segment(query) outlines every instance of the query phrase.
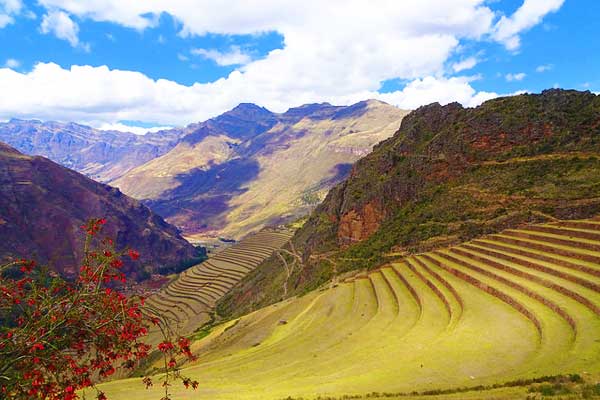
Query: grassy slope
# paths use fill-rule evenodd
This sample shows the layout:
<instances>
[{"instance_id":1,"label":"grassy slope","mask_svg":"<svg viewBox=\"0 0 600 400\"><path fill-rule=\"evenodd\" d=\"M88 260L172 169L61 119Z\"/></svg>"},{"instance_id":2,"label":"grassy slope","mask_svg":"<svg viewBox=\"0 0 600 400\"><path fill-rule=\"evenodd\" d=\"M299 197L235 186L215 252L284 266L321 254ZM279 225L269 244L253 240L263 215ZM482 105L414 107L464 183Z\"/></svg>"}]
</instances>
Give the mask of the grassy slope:
<instances>
[{"instance_id":1,"label":"grassy slope","mask_svg":"<svg viewBox=\"0 0 600 400\"><path fill-rule=\"evenodd\" d=\"M129 195L139 199L152 199L157 198L178 186L177 176L181 174L186 173L195 168L207 169L210 163L220 164L233 155L230 145L239 143L238 139L230 138L224 135L209 136L198 143L192 144L185 142L180 142L173 150L134 169L110 184L126 190Z\"/></svg>"},{"instance_id":2,"label":"grassy slope","mask_svg":"<svg viewBox=\"0 0 600 400\"><path fill-rule=\"evenodd\" d=\"M600 221L588 221L586 226L575 228L567 223L544 225L542 229L559 229L559 233L530 230L509 230L468 244L397 260L384 268L360 274L331 286L280 302L214 328L207 336L194 343L193 349L200 359L184 369L184 373L201 381L198 398L225 399L279 399L288 396L310 398L317 396L365 395L374 391L393 393L492 385L515 380L567 373L600 374ZM150 399L160 394L158 390L144 391L138 379L107 383L101 387L114 399ZM524 388L503 388L485 393L471 392L439 398L523 398ZM485 243L500 244L507 238L519 243L498 254L512 257L512 262L482 253ZM548 249L535 251L547 258L526 263L518 251L532 251L531 242L545 243ZM189 393L174 387L175 399L188 397ZM584 299L571 297L568 290L579 293Z\"/></svg>"}]
</instances>

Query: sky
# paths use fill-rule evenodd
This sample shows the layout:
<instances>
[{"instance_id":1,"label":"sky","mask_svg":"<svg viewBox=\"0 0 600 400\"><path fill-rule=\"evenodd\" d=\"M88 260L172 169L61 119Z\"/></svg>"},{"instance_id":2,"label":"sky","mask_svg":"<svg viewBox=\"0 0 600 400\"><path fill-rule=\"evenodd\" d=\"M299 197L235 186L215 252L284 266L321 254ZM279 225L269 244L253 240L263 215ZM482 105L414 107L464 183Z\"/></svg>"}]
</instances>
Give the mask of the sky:
<instances>
[{"instance_id":1,"label":"sky","mask_svg":"<svg viewBox=\"0 0 600 400\"><path fill-rule=\"evenodd\" d=\"M243 102L252 102L279 113L304 103L325 102L343 106L373 97L409 110L435 101L445 104L456 101L469 108L491 98L558 87L600 92L600 0L179 0L0 0L0 121L12 118L73 121L97 127L143 132L169 126L180 126L214 117Z\"/></svg>"}]
</instances>

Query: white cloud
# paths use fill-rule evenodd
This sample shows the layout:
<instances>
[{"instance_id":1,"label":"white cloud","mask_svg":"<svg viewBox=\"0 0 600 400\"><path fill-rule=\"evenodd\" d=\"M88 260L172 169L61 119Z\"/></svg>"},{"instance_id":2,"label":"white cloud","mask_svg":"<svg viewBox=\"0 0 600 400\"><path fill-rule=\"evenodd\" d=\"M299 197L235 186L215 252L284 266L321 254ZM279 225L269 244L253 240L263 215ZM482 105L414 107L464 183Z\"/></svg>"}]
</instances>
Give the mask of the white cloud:
<instances>
[{"instance_id":1,"label":"white cloud","mask_svg":"<svg viewBox=\"0 0 600 400\"><path fill-rule=\"evenodd\" d=\"M150 132L157 132L161 130L172 129L172 126L164 126L152 127L148 128L136 126L132 126L121 123L105 123L95 124L93 121L90 125L102 130L114 130L122 132L128 132L133 133L137 135L144 135Z\"/></svg>"},{"instance_id":2,"label":"white cloud","mask_svg":"<svg viewBox=\"0 0 600 400\"><path fill-rule=\"evenodd\" d=\"M43 19L40 28L41 32L45 34L49 33L54 34L57 38L68 41L72 47L80 47L86 51L89 51L89 45L85 43L81 43L78 38L79 28L77 24L72 20L68 14L62 11L52 10L43 16Z\"/></svg>"},{"instance_id":3,"label":"white cloud","mask_svg":"<svg viewBox=\"0 0 600 400\"><path fill-rule=\"evenodd\" d=\"M478 63L478 60L474 57L470 57L453 64L452 68L455 73L471 69Z\"/></svg>"},{"instance_id":4,"label":"white cloud","mask_svg":"<svg viewBox=\"0 0 600 400\"><path fill-rule=\"evenodd\" d=\"M231 46L230 50L225 52L221 52L215 49L204 49L200 48L192 49L191 52L192 54L201 56L205 58L213 61L217 64L221 66L238 65L243 65L247 64L251 62L251 57L247 54L242 52L239 46Z\"/></svg>"},{"instance_id":5,"label":"white cloud","mask_svg":"<svg viewBox=\"0 0 600 400\"><path fill-rule=\"evenodd\" d=\"M189 56L188 58L186 55L179 53L178 52L177 57L180 61L185 62L189 60Z\"/></svg>"},{"instance_id":6,"label":"white cloud","mask_svg":"<svg viewBox=\"0 0 600 400\"><path fill-rule=\"evenodd\" d=\"M23 7L21 0L0 0L0 29L10 24L14 23L14 16L19 14Z\"/></svg>"},{"instance_id":7,"label":"white cloud","mask_svg":"<svg viewBox=\"0 0 600 400\"><path fill-rule=\"evenodd\" d=\"M553 65L551 64L547 64L543 65L539 65L537 68L536 66L536 72L541 73L548 71L553 69Z\"/></svg>"},{"instance_id":8,"label":"white cloud","mask_svg":"<svg viewBox=\"0 0 600 400\"><path fill-rule=\"evenodd\" d=\"M140 72L112 70L106 67L74 66L69 69L64 69L53 63L38 63L31 72L21 73L5 68L0 70L0 90L12 96L0 96L0 118L18 117L27 118L56 119L66 121L98 121L93 126L100 126L100 122L113 123L123 120L154 121L167 125L180 125L209 118L233 107L243 101L251 101L276 111L284 111L289 107L313 101L327 101L333 104L349 104L369 98L378 98L404 108L412 108L435 101L443 103L458 101L467 106L475 105L486 99L496 97L495 93L478 92L469 85L474 78L465 77L439 78L430 76L412 81L401 91L382 94L369 89L346 92L317 94L309 92L296 91L292 93L266 92L247 87L242 71L234 71L227 77L210 83L187 86L163 79L152 80Z\"/></svg>"},{"instance_id":9,"label":"white cloud","mask_svg":"<svg viewBox=\"0 0 600 400\"><path fill-rule=\"evenodd\" d=\"M524 0L523 4L515 12L511 17L502 16L495 26L493 34L493 38L501 43L509 50L517 50L520 46L520 39L519 34L527 30L540 23L544 16L550 13L558 11L564 2L564 0Z\"/></svg>"},{"instance_id":10,"label":"white cloud","mask_svg":"<svg viewBox=\"0 0 600 400\"><path fill-rule=\"evenodd\" d=\"M8 58L5 63L5 67L9 68L14 69L18 68L21 64L22 63L18 60L12 58Z\"/></svg>"},{"instance_id":11,"label":"white cloud","mask_svg":"<svg viewBox=\"0 0 600 400\"><path fill-rule=\"evenodd\" d=\"M522 81L526 76L526 74L522 72L520 73L510 73L505 75L505 77L506 81L510 82L517 81Z\"/></svg>"},{"instance_id":12,"label":"white cloud","mask_svg":"<svg viewBox=\"0 0 600 400\"><path fill-rule=\"evenodd\" d=\"M138 120L180 125L214 116L242 102L255 102L278 112L303 103L326 101L336 104L346 104L372 97L385 97L396 104L414 107L430 101L459 101L466 105L471 105L496 94L475 91L468 77L447 77L449 59L456 55L460 42L466 40L485 40L497 32L494 24L495 14L489 1L481 0L404 0L400 6L398 0L377 0L377 4L360 0L321 0L287 1L283 7L280 0L261 0L261 6L242 0L231 0L224 7L222 2L205 0L158 0L150 1L128 0L39 0L41 5L51 11L66 13L68 17L109 22L139 30L157 25L160 13L169 13L181 28L180 35L193 37L210 33L228 35L251 35L277 31L283 38L283 48L273 50L261 59L232 61L222 54L210 53L215 62L245 64L227 76L212 82L185 86L169 80L153 80L138 72L113 70L106 67L75 66L65 69L50 63L40 63L30 72L21 74L0 68L0 91L12 96L0 96L0 116L35 116L66 120L117 122L121 120ZM410 82L403 91L379 95L380 82L396 78ZM73 29L72 38L77 38L78 29Z\"/></svg>"},{"instance_id":13,"label":"white cloud","mask_svg":"<svg viewBox=\"0 0 600 400\"><path fill-rule=\"evenodd\" d=\"M438 102L443 105L456 101L468 107L473 107L478 105L487 100L498 97L498 94L493 92L477 92L470 84L471 78L466 77L438 78L429 76L422 79L415 80L408 84L403 90L390 93L380 94L376 98L406 109L413 109L425 104L434 102Z\"/></svg>"}]
</instances>

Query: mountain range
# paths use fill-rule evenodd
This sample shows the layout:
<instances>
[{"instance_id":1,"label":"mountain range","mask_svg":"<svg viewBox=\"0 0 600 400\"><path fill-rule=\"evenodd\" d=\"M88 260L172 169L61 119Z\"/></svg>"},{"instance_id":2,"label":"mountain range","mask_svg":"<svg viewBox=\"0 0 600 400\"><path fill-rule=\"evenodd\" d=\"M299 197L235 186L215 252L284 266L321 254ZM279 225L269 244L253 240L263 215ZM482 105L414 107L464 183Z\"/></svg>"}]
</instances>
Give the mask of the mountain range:
<instances>
[{"instance_id":1,"label":"mountain range","mask_svg":"<svg viewBox=\"0 0 600 400\"><path fill-rule=\"evenodd\" d=\"M151 208L184 231L187 237L193 238L219 235L238 239L267 225L288 222L306 214L323 199L330 188L347 176L353 162L371 151L372 145L394 134L406 112L383 102L372 100L348 106L333 106L327 103L306 105L278 114L252 104L241 104L232 110L205 122L188 126L189 133L169 152L133 169L111 183L125 193L142 200Z\"/></svg>"},{"instance_id":2,"label":"mountain range","mask_svg":"<svg viewBox=\"0 0 600 400\"><path fill-rule=\"evenodd\" d=\"M76 123L65 123L49 121L11 119L7 122L0 123L0 141L5 143L26 154L44 156L66 167L84 174L95 180L106 183L122 175L131 169L165 153L173 147L181 136L185 135L186 130L168 130L140 135L127 132L100 130Z\"/></svg>"},{"instance_id":3,"label":"mountain range","mask_svg":"<svg viewBox=\"0 0 600 400\"><path fill-rule=\"evenodd\" d=\"M74 123L13 120L0 124L0 140L26 154L41 155L91 178L119 188L122 192L143 202L168 221L181 229L187 238L196 239L221 236L238 239L267 225L286 223L305 215L323 199L330 188L347 176L353 162L370 152L373 145L390 136L396 131L407 112L380 101L368 100L349 106L334 106L327 103L305 105L290 109L284 113L275 113L254 104L244 103L225 113L209 120L178 128L140 135L125 132L105 131Z\"/></svg>"}]
</instances>

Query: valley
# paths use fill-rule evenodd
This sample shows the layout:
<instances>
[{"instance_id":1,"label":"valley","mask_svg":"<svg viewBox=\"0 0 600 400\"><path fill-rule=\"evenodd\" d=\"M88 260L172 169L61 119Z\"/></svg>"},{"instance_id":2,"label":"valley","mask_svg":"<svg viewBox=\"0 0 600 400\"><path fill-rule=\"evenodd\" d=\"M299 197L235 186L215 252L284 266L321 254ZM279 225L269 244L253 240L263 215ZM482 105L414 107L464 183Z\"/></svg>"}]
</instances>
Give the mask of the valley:
<instances>
[{"instance_id":1,"label":"valley","mask_svg":"<svg viewBox=\"0 0 600 400\"><path fill-rule=\"evenodd\" d=\"M123 203L128 211L112 216L117 225L139 212L151 220L140 228L156 225L171 235L170 242L153 242L155 235L142 234L137 247L146 248L152 261L173 251L173 240L183 246L177 254L189 256L175 265L163 261L144 266L143 271L162 274L166 284L146 299L143 312L159 316L172 331L190 340L191 359L181 356L168 362L200 385L194 397L216 399L348 399L352 398L441 399L537 399L545 393L569 394L576 398L593 398L600 375L600 152L598 134L600 102L595 94L550 89L539 94L498 98L471 109L456 104L424 106L408 114L384 103L369 101L348 107L309 104L279 115L248 103L195 127L169 152L135 168L116 181L149 206L43 158L27 156L7 146L3 147L5 193L41 202L39 192L64 208L79 201L93 212L108 212L106 206ZM155 353L129 376L100 383L99 388L111 399L155 399L165 391L159 384L143 390L143 375L160 382L166 364ZM222 246L211 251L208 260L198 263L188 257L196 251L177 230L148 209L167 215L191 241L209 238ZM182 386L170 387L172 399L190 397ZM146 341L155 345L162 340L158 329L151 329ZM127 265L127 274L143 280L144 274ZM61 199L48 186L61 187ZM49 210L43 215L60 216L59 211ZM27 203L19 197L13 204Z\"/></svg>"}]
</instances>

